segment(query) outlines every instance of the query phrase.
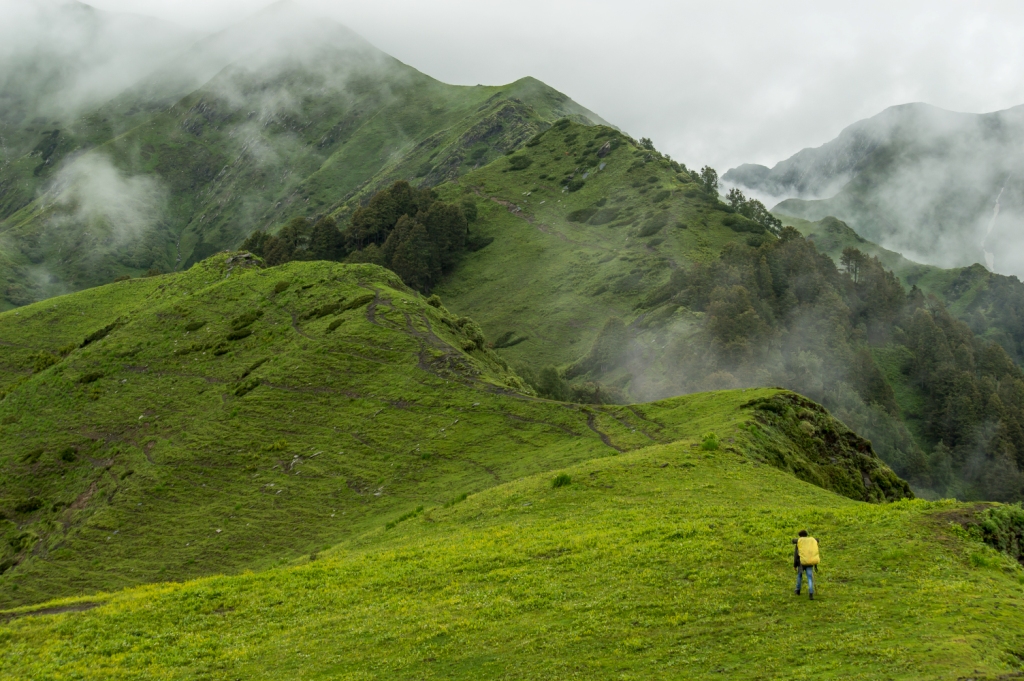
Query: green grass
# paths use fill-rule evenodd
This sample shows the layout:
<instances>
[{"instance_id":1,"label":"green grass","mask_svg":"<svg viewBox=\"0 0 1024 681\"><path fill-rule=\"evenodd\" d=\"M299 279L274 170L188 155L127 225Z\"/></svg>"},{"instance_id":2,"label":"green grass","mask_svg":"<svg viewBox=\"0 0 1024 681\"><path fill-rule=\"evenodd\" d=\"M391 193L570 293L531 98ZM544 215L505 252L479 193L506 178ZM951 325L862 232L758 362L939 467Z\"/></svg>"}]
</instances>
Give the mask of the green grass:
<instances>
[{"instance_id":1,"label":"green grass","mask_svg":"<svg viewBox=\"0 0 1024 681\"><path fill-rule=\"evenodd\" d=\"M464 336L447 309L433 307L386 270L374 266L298 262L267 270L239 265L239 258L222 254L180 274L121 282L0 314L0 436L4 444L0 458L0 605L9 606L163 580L270 567L323 549L422 506L442 504L459 495L586 460L700 435L749 421L757 412L739 406L777 391L741 391L687 397L640 407L583 407L532 398L501 358ZM877 459L865 459L799 431L795 402L761 415L764 459L806 479L860 498L870 498L861 476L886 470ZM823 412L803 409L821 432L847 432ZM323 317L313 313L339 301L361 304ZM35 370L41 352L53 359ZM252 332L237 341L239 328Z\"/></svg>"},{"instance_id":2,"label":"green grass","mask_svg":"<svg viewBox=\"0 0 1024 681\"><path fill-rule=\"evenodd\" d=\"M19 618L0 626L0 674L9 679L155 679L584 678L721 678L986 679L1021 670L1024 571L948 523L952 514L963 512L956 503L912 501L875 505L852 501L805 483L743 454L757 449L742 430L735 430L736 445L714 453L697 449L697 439L574 464L558 472L571 476L571 484L554 487L551 472L530 476L472 495L448 508L433 504L395 526L368 531L303 564L264 572L145 587L87 599L101 606L88 612ZM823 559L815 601L793 595L792 536L805 527L821 541Z\"/></svg>"}]
</instances>

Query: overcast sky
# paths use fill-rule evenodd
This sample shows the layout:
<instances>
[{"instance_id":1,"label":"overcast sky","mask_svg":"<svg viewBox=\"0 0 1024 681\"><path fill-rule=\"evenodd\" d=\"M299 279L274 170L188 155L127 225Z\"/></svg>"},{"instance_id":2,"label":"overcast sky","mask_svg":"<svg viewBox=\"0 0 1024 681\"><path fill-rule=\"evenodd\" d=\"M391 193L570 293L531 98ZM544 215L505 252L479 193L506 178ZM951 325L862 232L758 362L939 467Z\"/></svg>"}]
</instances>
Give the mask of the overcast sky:
<instances>
[{"instance_id":1,"label":"overcast sky","mask_svg":"<svg viewBox=\"0 0 1024 681\"><path fill-rule=\"evenodd\" d=\"M848 124L895 104L919 100L957 111L988 112L1024 103L1024 3L1013 1L944 2L933 0L744 2L660 0L518 0L509 3L480 0L298 0L302 4L344 23L386 52L440 80L460 84L502 84L530 74L552 85L636 137L650 136L660 150L691 165L713 164L721 172L744 161L772 165L802 148L824 144ZM104 9L148 14L204 30L216 30L270 3L265 0L92 0L88 3Z\"/></svg>"}]
</instances>

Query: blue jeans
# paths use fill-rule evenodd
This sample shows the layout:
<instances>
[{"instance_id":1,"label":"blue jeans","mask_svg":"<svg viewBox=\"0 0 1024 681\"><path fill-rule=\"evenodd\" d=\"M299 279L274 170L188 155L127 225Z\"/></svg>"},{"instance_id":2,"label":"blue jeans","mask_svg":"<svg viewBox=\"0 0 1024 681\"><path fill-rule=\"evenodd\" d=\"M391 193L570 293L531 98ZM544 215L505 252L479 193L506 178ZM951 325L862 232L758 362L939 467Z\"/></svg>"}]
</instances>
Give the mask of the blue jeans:
<instances>
[{"instance_id":1,"label":"blue jeans","mask_svg":"<svg viewBox=\"0 0 1024 681\"><path fill-rule=\"evenodd\" d=\"M813 566L803 566L797 570L796 579L796 593L799 594L801 590L802 577L805 572L808 585L809 593L813 595L814 593L814 587L812 575L814 570Z\"/></svg>"}]
</instances>

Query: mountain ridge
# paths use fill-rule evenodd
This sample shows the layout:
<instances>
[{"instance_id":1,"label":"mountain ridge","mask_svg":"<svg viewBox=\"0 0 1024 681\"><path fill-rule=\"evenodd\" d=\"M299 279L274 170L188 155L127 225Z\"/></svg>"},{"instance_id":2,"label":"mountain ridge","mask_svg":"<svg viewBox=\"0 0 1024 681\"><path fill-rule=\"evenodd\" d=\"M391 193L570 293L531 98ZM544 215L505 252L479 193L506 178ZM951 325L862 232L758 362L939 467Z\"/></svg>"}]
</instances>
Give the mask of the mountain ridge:
<instances>
[{"instance_id":1,"label":"mountain ridge","mask_svg":"<svg viewBox=\"0 0 1024 681\"><path fill-rule=\"evenodd\" d=\"M501 87L448 86L384 54L340 24L319 21L287 4L275 6L246 23L202 40L194 65L156 74L98 110L47 134L36 148L0 169L0 274L7 280L7 307L154 269L167 271L188 266L221 249L236 247L253 229L274 227L301 210L310 217L338 210L341 201L368 194L399 177L431 186L513 150L553 120L568 116L585 123L602 119L562 94L529 77ZM178 98L178 91L195 85L186 77L177 84L169 74L199 71L212 63L201 86ZM239 58L255 44L265 56L258 69ZM274 50L252 37L266 34L276 39Z\"/></svg>"},{"instance_id":2,"label":"mountain ridge","mask_svg":"<svg viewBox=\"0 0 1024 681\"><path fill-rule=\"evenodd\" d=\"M1018 243L1019 227L1024 216L1024 158L1019 151L1024 145L1024 105L986 114L957 113L922 104L897 106L845 128L837 138L815 149L806 149L768 170L746 166L729 171L722 178L783 199L773 210L813 222L832 215L846 222L867 239L922 263L949 268L983 262L988 269L1006 275L1024 275L1024 263Z\"/></svg>"}]
</instances>

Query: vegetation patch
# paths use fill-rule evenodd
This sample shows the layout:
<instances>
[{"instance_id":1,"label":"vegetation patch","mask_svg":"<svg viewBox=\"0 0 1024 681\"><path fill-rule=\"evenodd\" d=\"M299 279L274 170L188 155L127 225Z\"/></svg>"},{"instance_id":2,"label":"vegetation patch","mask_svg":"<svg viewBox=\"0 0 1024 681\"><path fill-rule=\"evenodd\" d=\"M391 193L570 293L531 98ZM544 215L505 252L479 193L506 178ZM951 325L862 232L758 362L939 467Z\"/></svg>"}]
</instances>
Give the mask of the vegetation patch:
<instances>
[{"instance_id":1,"label":"vegetation patch","mask_svg":"<svg viewBox=\"0 0 1024 681\"><path fill-rule=\"evenodd\" d=\"M117 320L101 328L86 336L79 347L85 347L106 337L110 333L121 325L121 321Z\"/></svg>"},{"instance_id":2,"label":"vegetation patch","mask_svg":"<svg viewBox=\"0 0 1024 681\"><path fill-rule=\"evenodd\" d=\"M518 154L509 157L509 169L513 171L520 171L525 170L531 166L533 162L532 158L523 154Z\"/></svg>"},{"instance_id":3,"label":"vegetation patch","mask_svg":"<svg viewBox=\"0 0 1024 681\"><path fill-rule=\"evenodd\" d=\"M669 218L669 214L665 212L657 214L643 223L637 233L638 237L647 237L652 236L658 233L668 224Z\"/></svg>"}]
</instances>

